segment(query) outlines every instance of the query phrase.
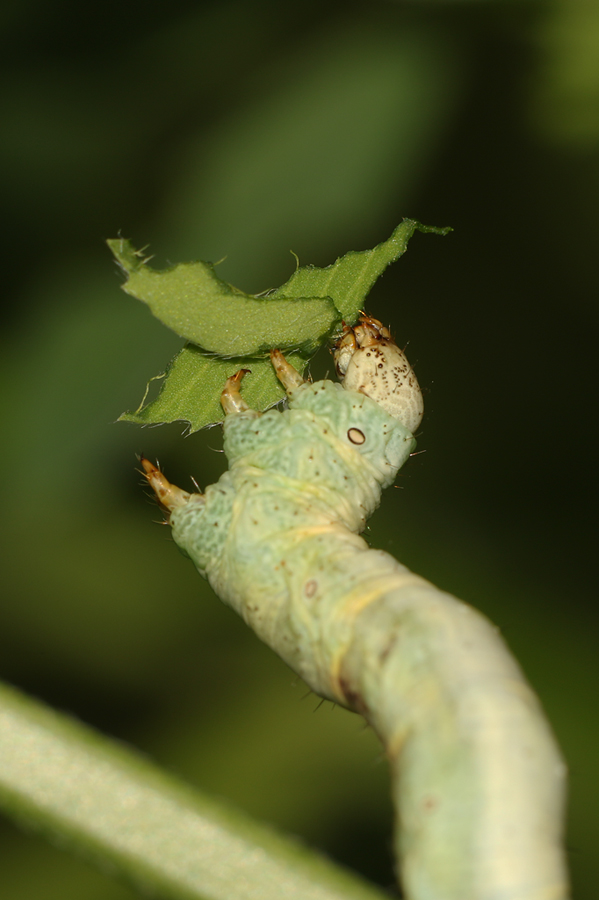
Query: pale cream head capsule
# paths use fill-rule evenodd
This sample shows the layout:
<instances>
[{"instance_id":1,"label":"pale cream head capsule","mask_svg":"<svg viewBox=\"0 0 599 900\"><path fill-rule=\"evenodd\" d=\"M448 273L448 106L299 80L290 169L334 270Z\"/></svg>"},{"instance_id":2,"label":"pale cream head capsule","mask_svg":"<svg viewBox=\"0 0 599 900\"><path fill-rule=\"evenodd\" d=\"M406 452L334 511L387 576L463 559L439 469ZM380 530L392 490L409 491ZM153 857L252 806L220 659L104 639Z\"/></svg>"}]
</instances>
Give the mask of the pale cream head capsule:
<instances>
[{"instance_id":1,"label":"pale cream head capsule","mask_svg":"<svg viewBox=\"0 0 599 900\"><path fill-rule=\"evenodd\" d=\"M333 352L337 373L345 389L361 392L375 401L413 433L418 429L423 416L423 397L416 377L404 353L396 344L387 328L374 318L362 315L357 325L352 327L344 325L343 334L337 343Z\"/></svg>"}]
</instances>

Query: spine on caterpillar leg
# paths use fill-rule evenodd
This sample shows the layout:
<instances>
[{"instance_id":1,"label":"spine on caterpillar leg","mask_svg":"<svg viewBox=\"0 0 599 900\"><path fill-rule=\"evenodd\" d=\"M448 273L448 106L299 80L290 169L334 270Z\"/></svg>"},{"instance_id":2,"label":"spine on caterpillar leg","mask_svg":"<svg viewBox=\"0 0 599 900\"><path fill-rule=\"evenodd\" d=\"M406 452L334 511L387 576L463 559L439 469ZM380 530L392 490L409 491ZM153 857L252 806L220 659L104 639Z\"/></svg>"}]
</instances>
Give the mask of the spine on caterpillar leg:
<instances>
[{"instance_id":1,"label":"spine on caterpillar leg","mask_svg":"<svg viewBox=\"0 0 599 900\"><path fill-rule=\"evenodd\" d=\"M289 410L259 414L245 405L240 390L244 370L226 382L222 400L225 411L225 446L230 470L202 495L185 495L143 465L173 526L173 537L224 600L318 693L364 715L382 739L392 768L397 822L397 851L403 887L408 900L564 900L568 895L560 842L564 767L536 698L494 628L480 614L414 575L387 554L370 549L358 534L415 445L413 436L422 415L422 399L413 371L383 325L364 316L356 328L346 327L334 353L342 385L326 381L307 385L277 351L272 362L289 395Z\"/></svg>"}]
</instances>

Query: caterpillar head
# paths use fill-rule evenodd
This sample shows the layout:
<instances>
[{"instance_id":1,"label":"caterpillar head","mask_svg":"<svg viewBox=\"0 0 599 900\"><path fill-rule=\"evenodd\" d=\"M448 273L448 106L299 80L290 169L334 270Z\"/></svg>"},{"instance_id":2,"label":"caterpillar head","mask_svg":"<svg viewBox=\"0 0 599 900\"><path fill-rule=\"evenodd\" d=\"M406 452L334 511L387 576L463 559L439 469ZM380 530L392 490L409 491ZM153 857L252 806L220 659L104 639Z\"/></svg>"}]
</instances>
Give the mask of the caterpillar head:
<instances>
[{"instance_id":1,"label":"caterpillar head","mask_svg":"<svg viewBox=\"0 0 599 900\"><path fill-rule=\"evenodd\" d=\"M362 314L356 326L344 325L342 335L336 344L333 352L338 376L345 389L360 392L368 396L413 433L418 427L423 417L423 398L417 379L406 357L396 344L387 328L374 318Z\"/></svg>"}]
</instances>

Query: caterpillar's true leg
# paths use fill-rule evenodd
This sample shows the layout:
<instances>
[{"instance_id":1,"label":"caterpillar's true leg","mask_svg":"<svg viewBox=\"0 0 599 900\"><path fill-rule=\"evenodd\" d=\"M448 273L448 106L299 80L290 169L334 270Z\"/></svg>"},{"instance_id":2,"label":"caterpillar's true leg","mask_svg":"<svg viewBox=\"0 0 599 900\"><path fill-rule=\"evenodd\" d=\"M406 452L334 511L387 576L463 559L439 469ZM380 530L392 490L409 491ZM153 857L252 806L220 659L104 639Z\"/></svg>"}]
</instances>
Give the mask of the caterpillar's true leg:
<instances>
[{"instance_id":1,"label":"caterpillar's true leg","mask_svg":"<svg viewBox=\"0 0 599 900\"><path fill-rule=\"evenodd\" d=\"M289 362L285 358L280 350L275 349L270 351L270 357L277 376L283 385L287 393L289 393L301 385L305 383L305 380Z\"/></svg>"},{"instance_id":2,"label":"caterpillar's true leg","mask_svg":"<svg viewBox=\"0 0 599 900\"><path fill-rule=\"evenodd\" d=\"M161 506L170 513L175 509L185 505L193 495L198 498L204 496L200 494L192 495L169 482L161 471L147 459L142 456L140 460L145 476L154 491Z\"/></svg>"},{"instance_id":3,"label":"caterpillar's true leg","mask_svg":"<svg viewBox=\"0 0 599 900\"><path fill-rule=\"evenodd\" d=\"M221 394L221 405L226 415L248 411L250 408L240 394L240 383L244 376L252 371L249 369L241 369L236 373L227 379L225 386Z\"/></svg>"},{"instance_id":4,"label":"caterpillar's true leg","mask_svg":"<svg viewBox=\"0 0 599 900\"><path fill-rule=\"evenodd\" d=\"M337 375L342 379L347 369L353 355L358 348L358 343L353 328L343 323L343 331L341 336L333 347L333 355L335 360Z\"/></svg>"}]
</instances>

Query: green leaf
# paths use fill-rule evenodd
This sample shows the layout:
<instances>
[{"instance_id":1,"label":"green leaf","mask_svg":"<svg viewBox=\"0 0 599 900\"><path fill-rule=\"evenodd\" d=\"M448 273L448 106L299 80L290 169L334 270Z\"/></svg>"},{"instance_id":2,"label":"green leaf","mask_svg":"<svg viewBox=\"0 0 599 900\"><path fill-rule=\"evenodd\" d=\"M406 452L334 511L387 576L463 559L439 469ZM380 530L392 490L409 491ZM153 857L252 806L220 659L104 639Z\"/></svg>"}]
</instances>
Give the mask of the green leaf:
<instances>
[{"instance_id":1,"label":"green leaf","mask_svg":"<svg viewBox=\"0 0 599 900\"><path fill-rule=\"evenodd\" d=\"M209 356L193 345L187 344L171 362L165 374L156 378L165 378L157 397L145 406L143 402L137 411L123 413L118 421L127 421L142 425L183 421L189 423L191 433L225 418L219 399L227 379L241 368L249 368L252 372L246 376L243 383L243 397L253 409L263 410L280 401L285 394L281 384L275 374L269 358L238 357L233 359L223 359ZM286 358L302 375L308 361L297 353L286 353Z\"/></svg>"},{"instance_id":2,"label":"green leaf","mask_svg":"<svg viewBox=\"0 0 599 900\"><path fill-rule=\"evenodd\" d=\"M326 268L307 266L298 269L287 282L273 293L270 297L315 296L329 296L348 324L354 324L369 292L376 281L390 264L397 260L405 252L409 240L416 230L426 233L446 234L452 230L448 227L444 228L425 226L415 220L404 219L387 241L381 243L371 250L361 251L350 251Z\"/></svg>"},{"instance_id":3,"label":"green leaf","mask_svg":"<svg viewBox=\"0 0 599 900\"><path fill-rule=\"evenodd\" d=\"M204 262L183 263L162 271L153 270L142 256L127 240L117 239L107 242L119 263L129 277L123 288L126 292L148 304L153 314L179 335L208 351L221 356L238 357L262 354L271 348L300 350L306 355L312 355L331 334L340 321L340 316L330 297L316 295L302 296L296 292L288 296L281 294L258 297L246 294L218 278L212 264Z\"/></svg>"},{"instance_id":4,"label":"green leaf","mask_svg":"<svg viewBox=\"0 0 599 900\"><path fill-rule=\"evenodd\" d=\"M216 277L213 266L204 262L182 264L163 271L151 270L142 254L124 239L108 240L108 245L129 277L123 289L147 303L158 318L190 341L174 359L164 374L156 377L164 380L158 396L145 405L149 384L139 409L122 414L120 420L140 424L158 424L177 421L189 422L191 432L223 420L220 396L227 378L243 367L252 370L243 385L243 397L253 409L264 410L284 398L284 390L275 375L266 352L272 348L282 349L290 362L302 375L311 355L330 338L343 319L351 325L355 322L374 283L387 267L405 252L409 240L416 230L445 235L452 229L425 226L415 220L404 219L388 240L367 251L350 251L326 268L307 266L299 268L284 285L263 298L247 295Z\"/></svg>"},{"instance_id":5,"label":"green leaf","mask_svg":"<svg viewBox=\"0 0 599 900\"><path fill-rule=\"evenodd\" d=\"M54 842L85 857L106 871L134 884L142 894L173 900L278 900L385 900L379 890L309 849L177 781L138 754L4 685L0 685L0 807L11 817L48 835Z\"/></svg>"}]
</instances>

